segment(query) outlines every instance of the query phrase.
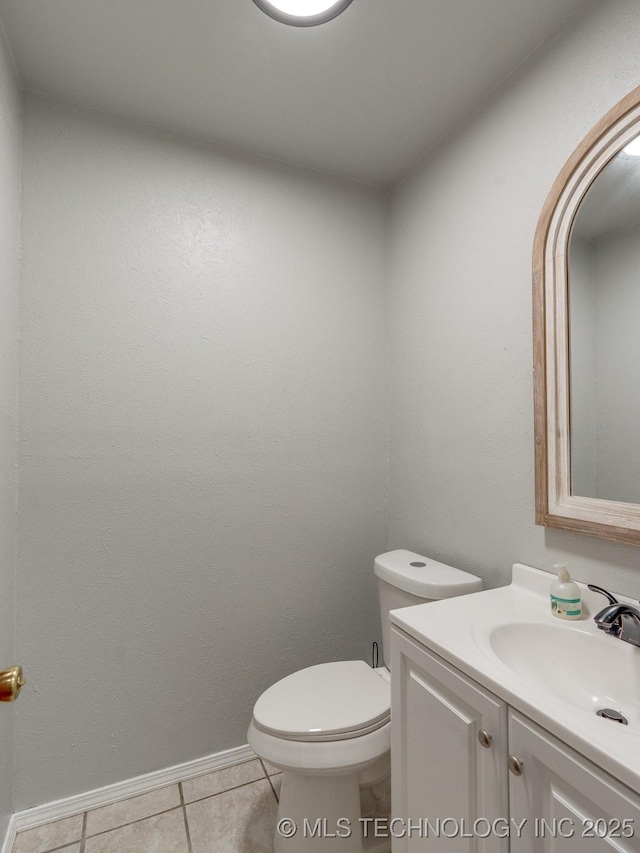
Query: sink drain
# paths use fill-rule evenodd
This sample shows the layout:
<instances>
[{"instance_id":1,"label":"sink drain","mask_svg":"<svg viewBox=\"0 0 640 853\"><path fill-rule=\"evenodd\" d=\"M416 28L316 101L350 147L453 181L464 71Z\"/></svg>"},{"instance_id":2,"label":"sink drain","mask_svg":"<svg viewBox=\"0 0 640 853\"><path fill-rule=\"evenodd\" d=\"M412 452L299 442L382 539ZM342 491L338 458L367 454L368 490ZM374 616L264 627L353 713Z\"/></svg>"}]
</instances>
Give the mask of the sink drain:
<instances>
[{"instance_id":1,"label":"sink drain","mask_svg":"<svg viewBox=\"0 0 640 853\"><path fill-rule=\"evenodd\" d=\"M605 708L597 710L597 715L606 719L611 720L624 725L628 725L628 720L618 711L613 709Z\"/></svg>"}]
</instances>

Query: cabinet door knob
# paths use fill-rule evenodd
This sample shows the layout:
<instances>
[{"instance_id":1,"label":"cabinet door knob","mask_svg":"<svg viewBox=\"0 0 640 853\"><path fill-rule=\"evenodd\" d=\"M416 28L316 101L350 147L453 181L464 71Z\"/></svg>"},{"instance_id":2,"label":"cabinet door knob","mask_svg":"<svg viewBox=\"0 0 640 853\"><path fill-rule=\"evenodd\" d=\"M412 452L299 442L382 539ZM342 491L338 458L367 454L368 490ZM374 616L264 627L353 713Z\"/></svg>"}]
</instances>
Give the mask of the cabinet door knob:
<instances>
[{"instance_id":1,"label":"cabinet door knob","mask_svg":"<svg viewBox=\"0 0 640 853\"><path fill-rule=\"evenodd\" d=\"M493 739L491 735L486 732L485 730L481 729L478 733L478 738L480 745L484 748L490 748L492 744Z\"/></svg>"},{"instance_id":2,"label":"cabinet door knob","mask_svg":"<svg viewBox=\"0 0 640 853\"><path fill-rule=\"evenodd\" d=\"M521 776L523 772L523 764L517 757L513 755L508 755L508 767L510 771L513 775Z\"/></svg>"}]
</instances>

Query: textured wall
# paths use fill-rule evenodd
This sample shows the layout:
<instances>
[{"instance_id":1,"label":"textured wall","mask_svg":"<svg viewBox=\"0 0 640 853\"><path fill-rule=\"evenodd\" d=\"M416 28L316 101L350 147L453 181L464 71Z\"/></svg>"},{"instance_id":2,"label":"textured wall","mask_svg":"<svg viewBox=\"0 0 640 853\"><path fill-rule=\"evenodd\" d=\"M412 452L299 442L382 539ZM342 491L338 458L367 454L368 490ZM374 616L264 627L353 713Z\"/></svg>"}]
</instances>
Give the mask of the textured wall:
<instances>
[{"instance_id":1,"label":"textured wall","mask_svg":"<svg viewBox=\"0 0 640 853\"><path fill-rule=\"evenodd\" d=\"M0 670L15 663L14 609L15 593L16 541L16 444L19 283L19 252L21 99L20 89L3 30L0 24ZM4 836L9 816L13 809L13 761L14 745L13 722L16 706L0 705L0 845Z\"/></svg>"},{"instance_id":2,"label":"textured wall","mask_svg":"<svg viewBox=\"0 0 640 853\"><path fill-rule=\"evenodd\" d=\"M567 560L579 579L595 581L640 598L640 549L534 526L531 300L531 247L538 217L547 194L564 162L592 125L638 82L638 43L640 39L640 7L635 0L613 0L595 4L541 50L501 91L395 189L391 214L390 354L390 547L404 546L479 572L491 585L505 583L515 559L547 569L560 558Z\"/></svg>"},{"instance_id":3,"label":"textured wall","mask_svg":"<svg viewBox=\"0 0 640 853\"><path fill-rule=\"evenodd\" d=\"M21 654L30 676L31 692L18 717L18 809L242 744L254 700L270 683L300 667L332 659L369 656L370 641L379 635L372 557L386 545L385 264L386 211L383 196L371 189L261 160L238 157L194 141L130 125L33 96L26 103L24 175L21 487L19 529Z\"/></svg>"}]
</instances>

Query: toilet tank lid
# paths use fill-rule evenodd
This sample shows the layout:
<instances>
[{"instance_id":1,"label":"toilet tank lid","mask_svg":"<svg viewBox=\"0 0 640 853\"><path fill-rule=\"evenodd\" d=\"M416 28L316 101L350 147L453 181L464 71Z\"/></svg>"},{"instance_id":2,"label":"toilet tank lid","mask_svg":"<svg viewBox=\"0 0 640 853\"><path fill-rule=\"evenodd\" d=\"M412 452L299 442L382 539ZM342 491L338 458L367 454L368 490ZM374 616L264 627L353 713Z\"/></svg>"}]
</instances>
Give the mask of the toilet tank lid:
<instances>
[{"instance_id":1,"label":"toilet tank lid","mask_svg":"<svg viewBox=\"0 0 640 853\"><path fill-rule=\"evenodd\" d=\"M398 549L380 555L375 559L374 570L377 576L388 583L404 591L426 599L442 599L479 591L484 587L481 579L464 571L404 549Z\"/></svg>"}]
</instances>

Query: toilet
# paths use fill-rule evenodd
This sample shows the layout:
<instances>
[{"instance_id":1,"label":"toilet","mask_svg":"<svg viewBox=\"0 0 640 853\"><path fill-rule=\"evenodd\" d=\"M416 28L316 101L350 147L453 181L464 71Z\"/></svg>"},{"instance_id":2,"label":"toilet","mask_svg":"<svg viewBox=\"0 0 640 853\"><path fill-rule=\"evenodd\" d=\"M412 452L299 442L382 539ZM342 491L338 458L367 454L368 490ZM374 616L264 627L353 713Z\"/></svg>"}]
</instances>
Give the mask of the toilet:
<instances>
[{"instance_id":1,"label":"toilet","mask_svg":"<svg viewBox=\"0 0 640 853\"><path fill-rule=\"evenodd\" d=\"M377 577L382 628L384 666L375 670L361 660L325 663L303 669L280 680L265 691L255 703L247 740L258 756L284 771L274 841L274 853L321 853L329 849L343 853L390 853L390 839L381 834L382 821L373 822L390 814L390 610L480 591L483 583L478 577L401 548L376 557L373 569Z\"/></svg>"}]
</instances>

